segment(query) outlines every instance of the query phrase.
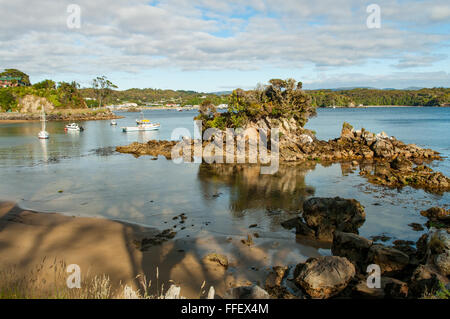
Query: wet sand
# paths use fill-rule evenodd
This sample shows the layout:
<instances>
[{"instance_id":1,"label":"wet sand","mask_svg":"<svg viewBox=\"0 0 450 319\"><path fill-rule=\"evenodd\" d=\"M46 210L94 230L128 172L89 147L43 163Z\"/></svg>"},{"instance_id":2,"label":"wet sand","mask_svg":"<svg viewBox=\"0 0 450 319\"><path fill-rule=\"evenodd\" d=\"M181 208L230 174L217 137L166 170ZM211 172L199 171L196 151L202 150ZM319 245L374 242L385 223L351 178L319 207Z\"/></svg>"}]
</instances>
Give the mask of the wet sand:
<instances>
[{"instance_id":1,"label":"wet sand","mask_svg":"<svg viewBox=\"0 0 450 319\"><path fill-rule=\"evenodd\" d=\"M87 272L92 275L100 275L107 274L111 279L112 284L130 284L136 287L136 276L144 274L152 283L151 291L156 292L158 282L160 290L162 283L167 290L170 280L180 285L182 295L189 298L198 298L203 281L207 282L204 289L214 286L217 294L222 296L229 287L259 283L263 286L267 274L272 266L303 262L310 256L320 255L316 248L305 246L289 239L254 238L255 244L251 246L241 243L242 236L233 237L203 232L194 238L177 236L173 239L142 251L137 248L136 241L152 237L159 233L158 229L153 229L106 219L67 216L55 213L42 213L25 210L10 202L2 202L0 206L0 269L12 267L24 274L28 273L45 258L62 260L69 264L79 264L82 273ZM206 263L203 257L212 252L226 255L230 261L227 269L217 264ZM159 279L155 278L157 266L159 270Z\"/></svg>"}]
</instances>

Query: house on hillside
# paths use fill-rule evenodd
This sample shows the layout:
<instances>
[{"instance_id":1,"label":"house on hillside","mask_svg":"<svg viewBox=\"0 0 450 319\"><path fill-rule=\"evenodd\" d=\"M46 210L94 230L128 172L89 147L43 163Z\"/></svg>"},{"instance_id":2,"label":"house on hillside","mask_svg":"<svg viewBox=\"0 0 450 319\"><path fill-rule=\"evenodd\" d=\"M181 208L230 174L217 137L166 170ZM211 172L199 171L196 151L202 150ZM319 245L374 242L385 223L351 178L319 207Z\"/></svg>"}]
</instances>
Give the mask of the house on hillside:
<instances>
[{"instance_id":1,"label":"house on hillside","mask_svg":"<svg viewBox=\"0 0 450 319\"><path fill-rule=\"evenodd\" d=\"M20 77L1 76L0 77L0 88L13 87L21 86L25 86L25 83L22 82L22 78Z\"/></svg>"}]
</instances>

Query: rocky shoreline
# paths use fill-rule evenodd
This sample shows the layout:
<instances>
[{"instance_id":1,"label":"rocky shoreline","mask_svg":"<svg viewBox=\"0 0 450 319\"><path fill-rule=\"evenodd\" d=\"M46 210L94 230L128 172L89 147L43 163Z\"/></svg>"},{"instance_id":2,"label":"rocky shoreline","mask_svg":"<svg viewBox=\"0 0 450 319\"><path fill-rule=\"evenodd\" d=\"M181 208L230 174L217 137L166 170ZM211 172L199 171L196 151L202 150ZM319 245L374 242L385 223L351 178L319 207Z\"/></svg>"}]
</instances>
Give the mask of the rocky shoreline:
<instances>
[{"instance_id":1,"label":"rocky shoreline","mask_svg":"<svg viewBox=\"0 0 450 319\"><path fill-rule=\"evenodd\" d=\"M369 182L393 188L401 188L407 186L428 191L432 193L441 193L450 191L450 179L439 172L435 172L424 164L436 160L442 160L440 154L434 150L422 148L414 144L406 144L384 133L375 134L363 129L358 131L354 130L349 124L344 123L340 137L329 141L317 140L312 132L302 129L286 129L291 125L287 122L282 125L281 136L279 144L279 163L293 163L316 162L326 165L334 163L350 163L354 166L360 166L360 175L366 178ZM131 154L135 156L150 155L156 157L161 155L171 160L173 156L183 157L188 162L193 161L195 141L187 138L180 142L151 140L146 143L139 143L135 142L127 146L118 146L115 151ZM202 150L207 149L214 141L202 141ZM219 155L223 158L228 155L226 145L219 145L224 152ZM260 154L249 154L247 145L246 158L252 156L256 157ZM211 165L242 165L240 164L216 164ZM175 146L179 147L173 154L172 150ZM190 150L186 153L180 152L184 149ZM236 156L235 147L232 156ZM271 150L266 150L269 155Z\"/></svg>"},{"instance_id":2,"label":"rocky shoreline","mask_svg":"<svg viewBox=\"0 0 450 319\"><path fill-rule=\"evenodd\" d=\"M297 234L311 237L316 240L326 240L331 246L332 256L310 257L306 262L295 265L273 267L265 282L264 290L252 289L259 292L255 299L264 296L268 298L297 299L360 298L395 298L408 299L449 297L450 281L450 210L434 207L420 213L428 219L429 232L420 237L417 243L398 242L392 247L376 243L357 234L357 229L364 221L364 209L357 201L339 198L312 198L304 203L302 216L284 223L287 228L296 227ZM241 290L233 288L235 292Z\"/></svg>"},{"instance_id":3,"label":"rocky shoreline","mask_svg":"<svg viewBox=\"0 0 450 319\"><path fill-rule=\"evenodd\" d=\"M72 112L52 112L46 115L46 119L49 121L81 121L100 120L104 120L119 119L124 117L118 116L113 113L109 111L85 111L75 110ZM42 118L40 113L0 113L0 122L17 122L38 121Z\"/></svg>"}]
</instances>

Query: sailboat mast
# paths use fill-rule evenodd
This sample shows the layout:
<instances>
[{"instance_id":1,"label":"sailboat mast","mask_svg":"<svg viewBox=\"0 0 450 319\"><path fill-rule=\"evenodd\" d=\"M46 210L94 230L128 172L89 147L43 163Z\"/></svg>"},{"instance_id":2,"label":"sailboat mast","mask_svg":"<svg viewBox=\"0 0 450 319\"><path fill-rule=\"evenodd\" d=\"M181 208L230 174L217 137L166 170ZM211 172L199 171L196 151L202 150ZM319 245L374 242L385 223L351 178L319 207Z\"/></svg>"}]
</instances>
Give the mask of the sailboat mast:
<instances>
[{"instance_id":1,"label":"sailboat mast","mask_svg":"<svg viewBox=\"0 0 450 319\"><path fill-rule=\"evenodd\" d=\"M42 131L46 131L46 117L44 107L42 107Z\"/></svg>"}]
</instances>

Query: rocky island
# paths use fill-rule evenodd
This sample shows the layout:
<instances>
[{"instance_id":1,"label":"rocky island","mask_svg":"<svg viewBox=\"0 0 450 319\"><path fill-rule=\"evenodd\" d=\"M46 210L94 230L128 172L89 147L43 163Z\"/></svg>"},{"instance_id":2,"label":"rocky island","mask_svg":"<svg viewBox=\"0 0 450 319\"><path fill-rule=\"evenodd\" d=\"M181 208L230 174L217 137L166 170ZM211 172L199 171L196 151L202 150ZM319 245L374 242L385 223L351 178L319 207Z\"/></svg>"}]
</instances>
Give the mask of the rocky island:
<instances>
[{"instance_id":1,"label":"rocky island","mask_svg":"<svg viewBox=\"0 0 450 319\"><path fill-rule=\"evenodd\" d=\"M191 161L194 155L195 146L201 144L202 151L211 148L212 143L217 149L213 155L216 163L225 163L223 159L230 155L236 164L238 141L248 142L245 146L245 155L247 159L251 157L257 158L261 153L271 154L271 145L252 149L248 146L253 136L246 135L246 130L251 129L258 133L264 132L268 137L275 128L279 131L278 154L280 163L301 163L311 161L325 163L323 164L350 162L361 167L361 175L367 178L369 182L395 188L410 186L432 192L440 193L450 191L450 179L439 172L435 172L424 163L442 159L437 151L422 148L414 144L406 144L383 132L376 134L363 129L355 130L349 123L344 123L340 137L327 141L318 140L313 131L303 128L309 117L315 114L315 108L311 106L309 97L301 90L301 82L297 83L292 79L284 81L272 79L268 86L251 91L235 90L232 96L233 102L227 112L219 114L211 104L203 104L196 119L202 122L202 132L212 128L224 136L219 139L213 134L211 139L201 141L185 138L181 142L169 141L150 141L146 143L133 143L127 146L120 146L115 149L119 152L132 154L136 156L146 155L157 156L161 155L169 159L173 157L188 157L184 160ZM230 149L225 146L228 138L234 141L234 147ZM189 154L182 153L186 149L190 150ZM230 134L229 128L237 129ZM176 145L178 151L172 151ZM242 132L237 131L241 126Z\"/></svg>"}]
</instances>

